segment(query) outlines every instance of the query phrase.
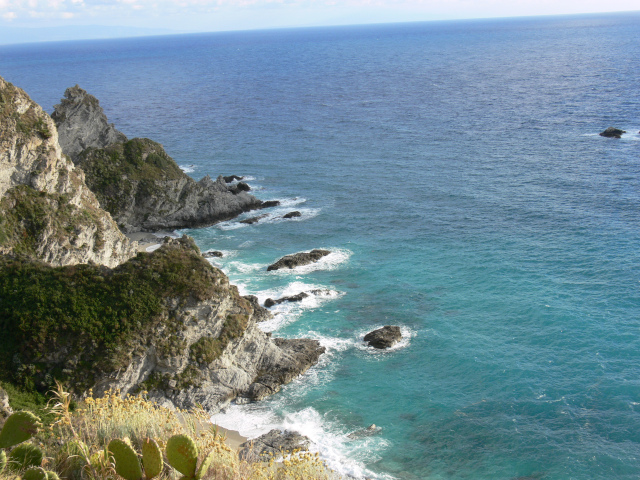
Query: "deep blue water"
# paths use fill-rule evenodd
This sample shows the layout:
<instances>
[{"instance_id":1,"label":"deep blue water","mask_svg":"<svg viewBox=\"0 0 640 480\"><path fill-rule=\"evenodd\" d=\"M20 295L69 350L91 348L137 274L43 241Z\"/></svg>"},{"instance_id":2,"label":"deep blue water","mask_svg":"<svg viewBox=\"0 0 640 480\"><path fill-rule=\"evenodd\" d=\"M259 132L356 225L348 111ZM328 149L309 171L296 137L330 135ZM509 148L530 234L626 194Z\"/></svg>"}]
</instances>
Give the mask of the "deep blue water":
<instances>
[{"instance_id":1,"label":"deep blue water","mask_svg":"<svg viewBox=\"0 0 640 480\"><path fill-rule=\"evenodd\" d=\"M50 113L66 88L77 83L99 98L111 121L130 137L145 136L156 140L197 179L207 174L245 174L260 199L283 199L283 206L255 225L242 226L235 221L191 232L202 249L224 250L225 257L216 263L247 293L276 297L314 288L330 290L328 294L274 309L279 314L263 328L284 336L318 337L329 349L320 365L263 403L232 407L214 419L251 436L279 425L298 429L316 441L333 467L359 475L403 479L640 479L640 76L640 14L624 14L248 32L0 47L0 75L24 89ZM284 254L324 247L335 252L316 267L287 273L265 273L266 266ZM400 347L379 354L361 344L364 333L385 324L400 324L406 337ZM349 440L346 434L374 423L383 429L377 436ZM611 125L629 131L621 140L604 139L596 134ZM276 217L294 209L303 213L299 220L285 221Z\"/></svg>"}]
</instances>

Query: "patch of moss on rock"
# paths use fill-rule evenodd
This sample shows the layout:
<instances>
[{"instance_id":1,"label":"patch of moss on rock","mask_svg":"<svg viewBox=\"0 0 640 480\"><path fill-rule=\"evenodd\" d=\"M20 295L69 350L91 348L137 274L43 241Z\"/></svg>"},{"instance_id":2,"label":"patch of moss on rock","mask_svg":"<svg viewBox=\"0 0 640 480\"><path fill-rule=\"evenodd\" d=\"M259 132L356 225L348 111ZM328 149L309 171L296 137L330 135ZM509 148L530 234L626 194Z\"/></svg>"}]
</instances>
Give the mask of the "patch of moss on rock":
<instances>
[{"instance_id":1,"label":"patch of moss on rock","mask_svg":"<svg viewBox=\"0 0 640 480\"><path fill-rule=\"evenodd\" d=\"M173 159L166 153L161 145L148 139L136 138L125 142L112 145L104 149L90 148L80 154L79 164L86 174L86 182L89 187L96 195L102 206L115 217L123 214L130 205L130 197L135 194L145 197L152 195L162 195L162 190L157 186L157 181L177 180L185 176Z\"/></svg>"},{"instance_id":2,"label":"patch of moss on rock","mask_svg":"<svg viewBox=\"0 0 640 480\"><path fill-rule=\"evenodd\" d=\"M190 346L190 358L199 363L208 364L220 357L228 344L234 339L241 337L246 329L248 324L248 315L238 314L231 314L226 317L225 322L219 336L216 338L209 336L204 336Z\"/></svg>"},{"instance_id":3,"label":"patch of moss on rock","mask_svg":"<svg viewBox=\"0 0 640 480\"><path fill-rule=\"evenodd\" d=\"M26 137L37 135L44 139L50 138L52 133L43 117L42 112L38 112L32 104L22 114L16 109L15 102L19 95L19 90L15 86L8 82L3 82L5 87L0 89L0 123L4 124L7 128L13 128L19 133ZM1 134L7 134L3 131L0 131Z\"/></svg>"}]
</instances>

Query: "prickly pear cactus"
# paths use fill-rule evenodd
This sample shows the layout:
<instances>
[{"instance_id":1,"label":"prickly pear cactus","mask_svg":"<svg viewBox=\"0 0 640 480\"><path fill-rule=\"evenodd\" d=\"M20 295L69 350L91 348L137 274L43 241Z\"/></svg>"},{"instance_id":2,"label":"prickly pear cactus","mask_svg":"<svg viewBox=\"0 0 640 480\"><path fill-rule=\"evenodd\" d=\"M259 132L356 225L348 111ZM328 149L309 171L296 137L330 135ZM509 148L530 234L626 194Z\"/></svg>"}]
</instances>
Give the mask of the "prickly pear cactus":
<instances>
[{"instance_id":1,"label":"prickly pear cactus","mask_svg":"<svg viewBox=\"0 0 640 480\"><path fill-rule=\"evenodd\" d=\"M161 450L156 441L150 438L146 438L142 444L142 460L146 479L148 480L160 474L163 468L163 459Z\"/></svg>"},{"instance_id":2,"label":"prickly pear cactus","mask_svg":"<svg viewBox=\"0 0 640 480\"><path fill-rule=\"evenodd\" d=\"M40 448L35 445L28 443L17 446L10 452L8 462L9 466L14 470L19 470L23 468L34 467L39 467L41 464L44 456Z\"/></svg>"},{"instance_id":3,"label":"prickly pear cactus","mask_svg":"<svg viewBox=\"0 0 640 480\"><path fill-rule=\"evenodd\" d=\"M27 440L36 434L41 425L38 418L30 412L26 411L14 413L8 417L0 433L0 448L7 448L23 442Z\"/></svg>"},{"instance_id":4,"label":"prickly pear cactus","mask_svg":"<svg viewBox=\"0 0 640 480\"><path fill-rule=\"evenodd\" d=\"M59 476L54 472L52 471L46 471L46 479L49 480L60 480Z\"/></svg>"},{"instance_id":5,"label":"prickly pear cactus","mask_svg":"<svg viewBox=\"0 0 640 480\"><path fill-rule=\"evenodd\" d=\"M47 472L43 469L39 467L31 467L24 472L22 476L22 480L47 480Z\"/></svg>"},{"instance_id":6,"label":"prickly pear cactus","mask_svg":"<svg viewBox=\"0 0 640 480\"><path fill-rule=\"evenodd\" d=\"M108 449L115 461L115 465L116 473L127 480L140 480L142 477L142 469L136 453L125 441L118 439L114 439L108 444Z\"/></svg>"},{"instance_id":7,"label":"prickly pear cactus","mask_svg":"<svg viewBox=\"0 0 640 480\"><path fill-rule=\"evenodd\" d=\"M188 435L173 435L167 442L166 451L168 463L180 473L189 478L193 478L195 476L198 451L195 443Z\"/></svg>"},{"instance_id":8,"label":"prickly pear cactus","mask_svg":"<svg viewBox=\"0 0 640 480\"><path fill-rule=\"evenodd\" d=\"M215 451L211 451L205 458L200 465L196 474L196 480L202 479L207 473L211 466L216 455Z\"/></svg>"}]
</instances>

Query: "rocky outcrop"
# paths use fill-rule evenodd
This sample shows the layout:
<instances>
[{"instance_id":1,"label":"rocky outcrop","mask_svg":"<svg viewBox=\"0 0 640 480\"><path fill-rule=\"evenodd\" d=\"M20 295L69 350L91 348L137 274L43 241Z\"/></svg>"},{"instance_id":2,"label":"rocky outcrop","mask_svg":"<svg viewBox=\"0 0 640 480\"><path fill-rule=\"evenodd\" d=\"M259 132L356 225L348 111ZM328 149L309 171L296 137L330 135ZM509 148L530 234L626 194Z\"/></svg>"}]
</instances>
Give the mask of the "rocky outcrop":
<instances>
[{"instance_id":1,"label":"rocky outcrop","mask_svg":"<svg viewBox=\"0 0 640 480\"><path fill-rule=\"evenodd\" d=\"M231 175L229 176L224 176L223 178L226 183L230 183L234 181L239 181L244 179L244 176Z\"/></svg>"},{"instance_id":2,"label":"rocky outcrop","mask_svg":"<svg viewBox=\"0 0 640 480\"><path fill-rule=\"evenodd\" d=\"M262 219L267 217L269 215L265 214L264 214L252 217L240 221L239 223L251 225L256 223L260 221Z\"/></svg>"},{"instance_id":3,"label":"rocky outcrop","mask_svg":"<svg viewBox=\"0 0 640 480\"><path fill-rule=\"evenodd\" d=\"M127 137L123 133L118 131L113 124L109 124L106 116L97 98L95 98L77 85L66 90L60 104L56 105L52 117L58 129L60 145L64 153L70 156L73 161L77 163L79 154L88 148L104 148L110 145L127 141Z\"/></svg>"},{"instance_id":4,"label":"rocky outcrop","mask_svg":"<svg viewBox=\"0 0 640 480\"><path fill-rule=\"evenodd\" d=\"M370 345L378 349L386 349L391 347L397 343L402 339L401 329L397 326L384 326L365 335L363 340Z\"/></svg>"},{"instance_id":5,"label":"rocky outcrop","mask_svg":"<svg viewBox=\"0 0 640 480\"><path fill-rule=\"evenodd\" d=\"M150 398L164 405L188 409L199 404L213 413L238 397L244 402L262 399L272 394L316 363L324 350L315 339L275 339L257 327L255 303L241 296L225 275L203 258L192 239L185 237L176 240L166 237L161 248L151 253L143 253L112 270L102 267L87 265L80 270L46 268L17 259L0 259L0 275L38 283L40 290L14 291L15 287L3 289L5 284L0 277L0 316L14 328L8 331L12 345L21 345L17 352L3 352L14 360L15 373L27 377L40 388L47 389L54 375L80 394L91 386L98 394L117 388L124 394L147 390ZM28 325L18 324L18 318L34 317L38 321Z\"/></svg>"},{"instance_id":6,"label":"rocky outcrop","mask_svg":"<svg viewBox=\"0 0 640 480\"><path fill-rule=\"evenodd\" d=\"M309 296L306 292L301 292L295 295L282 297L276 300L269 298L265 299L264 306L268 308L286 302L297 302L301 301Z\"/></svg>"},{"instance_id":7,"label":"rocky outcrop","mask_svg":"<svg viewBox=\"0 0 640 480\"><path fill-rule=\"evenodd\" d=\"M293 211L288 213L283 216L284 219L289 219L299 217L301 217L301 212L297 211Z\"/></svg>"},{"instance_id":8,"label":"rocky outcrop","mask_svg":"<svg viewBox=\"0 0 640 480\"><path fill-rule=\"evenodd\" d=\"M274 459L276 459L284 454L291 453L295 450L300 451L305 451L309 449L311 443L309 438L294 431L273 429L267 433L257 438L248 441L240 445L239 457L244 460L250 462L268 461Z\"/></svg>"},{"instance_id":9,"label":"rocky outcrop","mask_svg":"<svg viewBox=\"0 0 640 480\"><path fill-rule=\"evenodd\" d=\"M254 312L253 317L257 322L261 322L272 319L274 316L268 309L260 305L257 297L253 295L247 295L243 297L249 301L252 307Z\"/></svg>"},{"instance_id":10,"label":"rocky outcrop","mask_svg":"<svg viewBox=\"0 0 640 480\"><path fill-rule=\"evenodd\" d=\"M111 216L100 208L98 201L85 183L84 173L62 154L55 125L49 116L20 89L0 78L0 254L18 253L42 260L52 265L68 265L92 262L112 267L136 255L136 245L128 240L118 229Z\"/></svg>"},{"instance_id":11,"label":"rocky outcrop","mask_svg":"<svg viewBox=\"0 0 640 480\"><path fill-rule=\"evenodd\" d=\"M615 138L620 139L622 135L623 134L627 132L613 127L609 127L598 135L610 138Z\"/></svg>"},{"instance_id":12,"label":"rocky outcrop","mask_svg":"<svg viewBox=\"0 0 640 480\"><path fill-rule=\"evenodd\" d=\"M316 262L325 256L331 253L329 250L315 249L309 252L300 252L290 255L284 256L271 265L268 266L267 271L271 271L284 268L291 269Z\"/></svg>"},{"instance_id":13,"label":"rocky outcrop","mask_svg":"<svg viewBox=\"0 0 640 480\"><path fill-rule=\"evenodd\" d=\"M63 151L85 170L88 187L95 193L103 208L110 212L122 230L128 233L139 231L153 231L206 226L235 217L244 212L263 207L262 202L248 193L249 187L244 181L230 187L222 176L213 181L208 175L197 182L182 171L161 145L148 139L137 138L129 140L109 124L97 99L77 86L65 91L66 98L57 106L53 116L63 136Z\"/></svg>"},{"instance_id":14,"label":"rocky outcrop","mask_svg":"<svg viewBox=\"0 0 640 480\"><path fill-rule=\"evenodd\" d=\"M206 258L221 258L223 257L223 253L219 251L211 250L213 251L208 251L203 253L203 257Z\"/></svg>"}]
</instances>

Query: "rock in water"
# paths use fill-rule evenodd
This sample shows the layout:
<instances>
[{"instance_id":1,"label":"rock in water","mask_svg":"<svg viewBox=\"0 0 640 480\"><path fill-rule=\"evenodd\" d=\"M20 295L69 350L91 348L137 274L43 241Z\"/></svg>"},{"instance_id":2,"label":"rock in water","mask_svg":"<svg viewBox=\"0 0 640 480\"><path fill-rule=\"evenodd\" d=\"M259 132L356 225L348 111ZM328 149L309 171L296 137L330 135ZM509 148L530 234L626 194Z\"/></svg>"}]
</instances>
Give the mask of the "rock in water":
<instances>
[{"instance_id":1,"label":"rock in water","mask_svg":"<svg viewBox=\"0 0 640 480\"><path fill-rule=\"evenodd\" d=\"M127 137L116 129L113 124L109 124L106 116L97 98L89 94L77 85L67 89L60 104L55 106L52 116L59 133L59 141L64 153L70 156L73 162L77 163L79 154L89 147L98 148L104 148L110 145L127 141Z\"/></svg>"},{"instance_id":2,"label":"rock in water","mask_svg":"<svg viewBox=\"0 0 640 480\"><path fill-rule=\"evenodd\" d=\"M273 429L269 432L257 438L248 441L240 445L240 459L251 462L268 461L272 458L277 457L283 454L290 453L296 450L308 450L311 442L308 437L302 435L297 432L293 431Z\"/></svg>"},{"instance_id":3,"label":"rock in water","mask_svg":"<svg viewBox=\"0 0 640 480\"><path fill-rule=\"evenodd\" d=\"M280 201L276 200L272 200L270 201L265 201L261 204L260 208L269 208L273 207L280 206Z\"/></svg>"},{"instance_id":4,"label":"rock in water","mask_svg":"<svg viewBox=\"0 0 640 480\"><path fill-rule=\"evenodd\" d=\"M599 134L601 136L611 138L616 138L620 139L622 134L626 133L626 131L622 130L612 127L608 127L607 129Z\"/></svg>"},{"instance_id":5,"label":"rock in water","mask_svg":"<svg viewBox=\"0 0 640 480\"><path fill-rule=\"evenodd\" d=\"M293 211L288 213L283 216L284 219L290 219L296 217L301 217L301 212L297 211Z\"/></svg>"},{"instance_id":6,"label":"rock in water","mask_svg":"<svg viewBox=\"0 0 640 480\"><path fill-rule=\"evenodd\" d=\"M203 255L204 258L219 258L223 257L223 253L219 251L207 251L209 252L204 252Z\"/></svg>"},{"instance_id":7,"label":"rock in water","mask_svg":"<svg viewBox=\"0 0 640 480\"><path fill-rule=\"evenodd\" d=\"M243 176L231 175L229 176L224 176L223 178L226 183L230 183L237 180L238 181L239 181L245 178Z\"/></svg>"},{"instance_id":8,"label":"rock in water","mask_svg":"<svg viewBox=\"0 0 640 480\"><path fill-rule=\"evenodd\" d=\"M265 300L264 306L268 308L272 307L272 306L286 302L297 302L301 301L309 296L306 292L301 292L297 294L292 296L283 297L279 299L275 300L269 298Z\"/></svg>"},{"instance_id":9,"label":"rock in water","mask_svg":"<svg viewBox=\"0 0 640 480\"><path fill-rule=\"evenodd\" d=\"M300 252L282 257L272 265L268 266L267 271L277 270L284 268L292 269L296 267L314 263L316 262L325 256L331 253L329 250L315 249L309 252Z\"/></svg>"},{"instance_id":10,"label":"rock in water","mask_svg":"<svg viewBox=\"0 0 640 480\"><path fill-rule=\"evenodd\" d=\"M250 224L249 225L256 223L260 220L267 217L269 215L267 214L263 214L257 216L251 217L247 219L242 220L238 223L246 224Z\"/></svg>"},{"instance_id":11,"label":"rock in water","mask_svg":"<svg viewBox=\"0 0 640 480\"><path fill-rule=\"evenodd\" d=\"M253 295L247 295L243 297L249 301L254 311L253 314L253 318L258 322L262 322L273 318L273 314L266 308L260 305L257 297Z\"/></svg>"},{"instance_id":12,"label":"rock in water","mask_svg":"<svg viewBox=\"0 0 640 480\"><path fill-rule=\"evenodd\" d=\"M400 341L402 337L400 326L384 326L365 335L364 339L369 345L379 349L385 349L391 347Z\"/></svg>"}]
</instances>

